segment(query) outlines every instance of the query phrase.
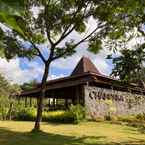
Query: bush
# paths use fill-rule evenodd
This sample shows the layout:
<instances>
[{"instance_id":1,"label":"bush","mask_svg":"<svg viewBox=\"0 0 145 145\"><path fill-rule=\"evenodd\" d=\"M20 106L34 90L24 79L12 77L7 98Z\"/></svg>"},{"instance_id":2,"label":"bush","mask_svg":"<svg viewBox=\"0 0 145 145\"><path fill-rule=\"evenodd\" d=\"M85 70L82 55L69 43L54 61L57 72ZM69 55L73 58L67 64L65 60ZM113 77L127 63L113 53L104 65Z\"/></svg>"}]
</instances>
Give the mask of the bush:
<instances>
[{"instance_id":1,"label":"bush","mask_svg":"<svg viewBox=\"0 0 145 145\"><path fill-rule=\"evenodd\" d=\"M69 111L53 111L49 112L43 112L43 116L42 120L44 121L56 123L73 123L73 119L74 120L72 115L71 115Z\"/></svg>"},{"instance_id":2,"label":"bush","mask_svg":"<svg viewBox=\"0 0 145 145\"><path fill-rule=\"evenodd\" d=\"M140 132L145 134L145 125L143 123L141 127L140 125L140 129L139 127L138 131L140 131Z\"/></svg>"},{"instance_id":3,"label":"bush","mask_svg":"<svg viewBox=\"0 0 145 145\"><path fill-rule=\"evenodd\" d=\"M107 116L104 116L104 120L109 121L113 120L111 119L113 118L109 115L105 115Z\"/></svg>"},{"instance_id":4,"label":"bush","mask_svg":"<svg viewBox=\"0 0 145 145\"><path fill-rule=\"evenodd\" d=\"M85 115L85 110L83 106L79 105L73 106L75 105L71 105L69 109L66 111L44 111L42 117L42 121L47 121L55 123L73 123L77 124L81 122L83 119L84 121ZM25 107L21 105L17 105L13 110L12 115L13 113L13 118L11 119L22 121L35 121L36 115L36 108L31 107L23 108Z\"/></svg>"},{"instance_id":5,"label":"bush","mask_svg":"<svg viewBox=\"0 0 145 145\"><path fill-rule=\"evenodd\" d=\"M34 121L35 119L36 113L36 109L34 108L24 108L20 110L16 113L14 120L15 118L15 120L24 121Z\"/></svg>"},{"instance_id":6,"label":"bush","mask_svg":"<svg viewBox=\"0 0 145 145\"><path fill-rule=\"evenodd\" d=\"M71 105L69 109L70 110L64 111L60 111L44 112L43 115L43 121L47 121L55 123L73 123L77 124L81 122L85 117L85 111L84 107L83 107L80 105L75 105L77 106Z\"/></svg>"},{"instance_id":7,"label":"bush","mask_svg":"<svg viewBox=\"0 0 145 145\"><path fill-rule=\"evenodd\" d=\"M102 116L98 117L92 120L91 118L90 121L103 122L104 121L104 117L100 117Z\"/></svg>"},{"instance_id":8,"label":"bush","mask_svg":"<svg viewBox=\"0 0 145 145\"><path fill-rule=\"evenodd\" d=\"M128 116L119 116L118 119L120 121L130 123L139 121L136 119L136 116L132 115Z\"/></svg>"},{"instance_id":9,"label":"bush","mask_svg":"<svg viewBox=\"0 0 145 145\"><path fill-rule=\"evenodd\" d=\"M72 117L73 115L74 123L78 124L79 123L83 120L85 119L85 108L79 104L75 105L76 106L72 105L71 105L69 109L69 113L70 113Z\"/></svg>"},{"instance_id":10,"label":"bush","mask_svg":"<svg viewBox=\"0 0 145 145\"><path fill-rule=\"evenodd\" d=\"M136 115L136 119L140 120L141 121L145 121L145 113L141 114Z\"/></svg>"}]
</instances>

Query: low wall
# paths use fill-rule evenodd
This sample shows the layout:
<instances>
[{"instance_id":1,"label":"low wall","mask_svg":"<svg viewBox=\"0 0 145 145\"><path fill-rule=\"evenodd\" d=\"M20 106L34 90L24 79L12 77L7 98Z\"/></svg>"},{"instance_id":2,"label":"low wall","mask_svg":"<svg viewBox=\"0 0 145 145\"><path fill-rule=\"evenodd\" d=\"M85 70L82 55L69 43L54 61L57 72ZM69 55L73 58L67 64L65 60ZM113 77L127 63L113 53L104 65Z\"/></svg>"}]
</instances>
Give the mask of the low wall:
<instances>
[{"instance_id":1,"label":"low wall","mask_svg":"<svg viewBox=\"0 0 145 145\"><path fill-rule=\"evenodd\" d=\"M85 104L87 116L87 118L93 118L102 117L108 115L118 115L116 116L125 115L130 115L142 113L145 113L145 97L144 95L132 94L128 92L116 91L117 90L106 89L102 88L85 86Z\"/></svg>"}]
</instances>

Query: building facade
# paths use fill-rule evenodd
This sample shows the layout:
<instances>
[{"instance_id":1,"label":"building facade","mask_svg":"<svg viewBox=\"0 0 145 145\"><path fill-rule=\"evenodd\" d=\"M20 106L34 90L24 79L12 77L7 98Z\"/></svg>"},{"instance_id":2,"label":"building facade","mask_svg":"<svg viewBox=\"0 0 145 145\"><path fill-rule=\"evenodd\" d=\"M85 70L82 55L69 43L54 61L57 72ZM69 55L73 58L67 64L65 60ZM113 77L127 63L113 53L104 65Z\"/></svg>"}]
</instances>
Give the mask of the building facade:
<instances>
[{"instance_id":1,"label":"building facade","mask_svg":"<svg viewBox=\"0 0 145 145\"><path fill-rule=\"evenodd\" d=\"M102 117L108 115L130 115L134 114L145 113L145 91L143 87L142 86L138 86L134 84L129 84L123 85L120 81L106 76L100 73L93 63L92 63L90 59L86 57L82 57L81 59L73 71L70 76L54 80L48 81L47 84L46 93L45 97L50 98L54 100L62 99L65 100L64 106L68 107L71 104L80 104L86 107L86 113L88 118L92 118L94 119L98 117ZM23 92L18 96L21 97L31 97L35 98L39 97L40 93L40 85L38 84L35 88L25 92ZM56 105L58 104L54 102L55 106Z\"/></svg>"}]
</instances>

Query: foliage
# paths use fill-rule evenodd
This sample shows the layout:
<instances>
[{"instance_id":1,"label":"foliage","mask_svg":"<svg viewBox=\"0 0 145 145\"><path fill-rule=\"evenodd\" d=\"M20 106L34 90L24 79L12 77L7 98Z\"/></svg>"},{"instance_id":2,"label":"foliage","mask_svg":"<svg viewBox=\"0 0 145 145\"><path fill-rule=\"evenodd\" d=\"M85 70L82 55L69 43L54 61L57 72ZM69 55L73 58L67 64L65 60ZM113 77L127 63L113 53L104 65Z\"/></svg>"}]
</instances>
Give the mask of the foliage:
<instances>
[{"instance_id":1,"label":"foliage","mask_svg":"<svg viewBox=\"0 0 145 145\"><path fill-rule=\"evenodd\" d=\"M144 44L140 47L134 50L131 50L127 49L121 50L121 56L120 56L113 58L114 70L113 68L111 76L119 77L122 81L127 82L139 82L145 80L145 69L144 65L143 65L145 61L145 57Z\"/></svg>"},{"instance_id":2,"label":"foliage","mask_svg":"<svg viewBox=\"0 0 145 145\"><path fill-rule=\"evenodd\" d=\"M26 91L31 89L35 87L36 87L37 83L37 82L38 81L34 80L28 83L24 83L24 84L20 86L23 91Z\"/></svg>"},{"instance_id":3,"label":"foliage","mask_svg":"<svg viewBox=\"0 0 145 145\"><path fill-rule=\"evenodd\" d=\"M36 115L36 109L31 107L26 107L28 108L22 108L19 110L17 112L14 118L14 120L28 121L35 121Z\"/></svg>"},{"instance_id":4,"label":"foliage","mask_svg":"<svg viewBox=\"0 0 145 145\"><path fill-rule=\"evenodd\" d=\"M70 110L70 115L71 113L74 119L74 123L78 124L79 123L83 120L85 119L85 108L79 104L75 105L71 105L69 109L70 109L69 112Z\"/></svg>"},{"instance_id":5,"label":"foliage","mask_svg":"<svg viewBox=\"0 0 145 145\"><path fill-rule=\"evenodd\" d=\"M43 115L42 120L45 121L55 123L74 123L74 116L72 116L72 114L68 111L52 111L50 112L43 112Z\"/></svg>"},{"instance_id":6,"label":"foliage","mask_svg":"<svg viewBox=\"0 0 145 145\"><path fill-rule=\"evenodd\" d=\"M110 1L103 0L99 1L93 0L42 0L32 0L22 1L22 0L17 4L21 3L21 7L24 8L24 13L21 15L16 15L5 17L5 12L1 14L0 22L8 28L7 32L1 25L0 28L0 54L4 54L7 59L10 59L16 56L23 57L27 57L28 59L32 59L37 56L41 59L45 66L44 69L44 73L42 77L41 86L41 95L39 99L38 110L37 122L41 120L42 113L43 99L45 97L45 93L46 83L49 73L50 64L55 60L60 58L69 56L75 53L75 49L81 44L86 42L90 45L90 50L97 53L102 45L102 41L107 38L113 39L119 39L134 28L139 26L143 23L144 13L144 8L145 4L143 1L129 0L126 3L126 0L115 0L117 1L109 0ZM88 30L87 25L91 17L95 20L96 25L92 31ZM75 40L75 38L68 39L69 37L74 31L83 35L80 40ZM33 8L38 8L38 15L34 14ZM46 43L45 51L40 46L44 45ZM29 45L25 46L26 41ZM36 122L38 128L39 123ZM0 3L5 2L1 0ZM8 0L7 4L11 2ZM16 0L12 3L15 4Z\"/></svg>"},{"instance_id":7,"label":"foliage","mask_svg":"<svg viewBox=\"0 0 145 145\"><path fill-rule=\"evenodd\" d=\"M145 113L141 114L136 115L136 118L141 121L145 121Z\"/></svg>"},{"instance_id":8,"label":"foliage","mask_svg":"<svg viewBox=\"0 0 145 145\"><path fill-rule=\"evenodd\" d=\"M80 105L75 105L77 106L72 105L69 110L65 111L45 111L43 112L42 121L56 123L73 123L77 124L81 122L81 121L85 119L85 112L84 108ZM18 109L16 113L14 118L15 120L28 121L34 121L36 117L36 108L32 108L28 107L26 108L22 107Z\"/></svg>"},{"instance_id":9,"label":"foliage","mask_svg":"<svg viewBox=\"0 0 145 145\"><path fill-rule=\"evenodd\" d=\"M5 25L6 25L11 28L15 31L17 31L23 35L24 37L24 34L20 27L17 24L16 16L17 17L18 17L22 15L23 13L24 15L24 5L25 1L23 0L12 0L14 1L8 0L0 0L0 22Z\"/></svg>"},{"instance_id":10,"label":"foliage","mask_svg":"<svg viewBox=\"0 0 145 145\"><path fill-rule=\"evenodd\" d=\"M43 61L46 60L41 51L38 45L46 43L50 44L50 47L46 48L53 52L53 56L51 56L51 60L56 59L60 57L65 57L73 54L75 51L74 49L80 44L84 42L88 42L90 47L89 50L97 53L101 46L103 38L109 37L111 39L120 39L126 32L131 30L135 27L139 27L143 22L144 6L144 2L140 1L132 0L124 1L115 0L117 1L109 1L101 0L103 1L85 0L73 0L68 2L67 0L51 1L43 0L33 1L35 0L27 1L16 1L16 0L11 3L10 1L6 2L1 0L1 3L4 3L8 6L13 7L13 12L17 8L16 10L22 7L25 13L19 16L13 16L13 20L12 18L9 25L4 21L3 23L13 31L8 32L10 33L5 32L3 33L4 37L3 36L2 42L6 41L10 44L4 43L1 48L2 49L5 47L6 52L3 53L9 53L9 56L6 55L6 57L11 58L16 54L22 57L26 56L30 58L38 55ZM92 16L96 22L96 28L91 32L87 35L85 33L85 38L78 42L75 42L73 38L65 43L64 46L60 47L59 44L68 36L74 31L79 33L83 33L87 32L87 24ZM36 8L39 10L37 17L32 10L32 8ZM26 41L28 41L30 45L28 50L23 43ZM13 45L13 53L12 51L7 45Z\"/></svg>"},{"instance_id":11,"label":"foliage","mask_svg":"<svg viewBox=\"0 0 145 145\"><path fill-rule=\"evenodd\" d=\"M12 118L11 117L12 109L13 107L14 101L15 100L11 97L15 94L20 92L20 89L18 85L13 85L9 84L9 83L1 74L0 77L0 94L1 92L0 97L0 120L4 120Z\"/></svg>"}]
</instances>

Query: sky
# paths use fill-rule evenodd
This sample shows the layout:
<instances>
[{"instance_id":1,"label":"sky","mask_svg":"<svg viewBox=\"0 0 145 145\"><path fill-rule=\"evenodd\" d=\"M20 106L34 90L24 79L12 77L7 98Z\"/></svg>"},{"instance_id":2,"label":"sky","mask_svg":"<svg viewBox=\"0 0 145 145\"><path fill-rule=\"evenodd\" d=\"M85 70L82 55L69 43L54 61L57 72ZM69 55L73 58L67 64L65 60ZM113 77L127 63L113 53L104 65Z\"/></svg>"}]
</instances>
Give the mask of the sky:
<instances>
[{"instance_id":1,"label":"sky","mask_svg":"<svg viewBox=\"0 0 145 145\"><path fill-rule=\"evenodd\" d=\"M108 53L109 55L110 53L109 51L104 49L100 51L97 55L91 53L87 51L87 45L83 44L84 45L80 45L77 49L77 51L75 54L64 59L62 58L55 61L51 64L49 79L54 79L67 76L71 73L77 64L80 59L84 56L89 57L101 73L106 74L104 75L109 75L113 67L111 61L105 59ZM0 58L0 71L10 82L15 83L22 84L29 81L34 80L40 81L41 80L44 68L43 64L39 58L36 58L31 61L25 58L16 58L18 57L14 58L9 61L3 58Z\"/></svg>"},{"instance_id":2,"label":"sky","mask_svg":"<svg viewBox=\"0 0 145 145\"><path fill-rule=\"evenodd\" d=\"M85 42L76 48L77 52L75 54L64 59L62 58L55 61L51 64L48 80L63 77L70 75L80 59L84 56L90 58L91 60L95 65L98 70L103 74L109 76L112 70L113 66L112 61L106 59L107 55L112 53L104 46L103 48L98 54L94 54L87 51L88 46ZM42 77L44 66L40 59L36 58L30 61L28 59L24 58L18 58L16 57L8 61L4 58L0 58L0 73L5 76L5 78L11 82L12 83L22 84L26 82L31 82L29 81L35 80L40 81ZM96 24L96 22L92 19L91 18L88 24L87 23L87 28L91 31L95 28ZM81 39L82 36L74 32L64 41L66 41L73 38L73 39L77 40ZM136 42L137 41L142 41L144 40L139 40L133 39L132 41L128 43L128 47L132 48L132 47ZM37 14L39 10L35 9L34 8L34 13ZM43 45L42 47L43 49L47 46ZM60 46L64 44L64 42L63 41L60 45ZM46 49L43 53L47 53ZM121 55L118 52L117 55Z\"/></svg>"},{"instance_id":3,"label":"sky","mask_svg":"<svg viewBox=\"0 0 145 145\"><path fill-rule=\"evenodd\" d=\"M73 70L81 58L82 57L84 56L90 58L91 60L95 65L98 70L103 74L109 76L110 72L111 73L113 66L112 62L111 60L107 60L106 58L108 54L111 54L110 50L104 47L98 54L94 54L90 52L87 51L88 45L84 43L83 42L77 49L76 47L77 52L75 54L64 59L62 58L55 61L51 64L49 76L48 80L68 76ZM17 57L7 61L6 59L2 58L0 58L0 73L5 76L5 78L11 82L12 83L22 84L26 82L28 82L34 80L40 81L41 80L44 68L43 64L39 58L36 58L30 61L28 59L24 58L17 58ZM138 39L133 39L132 41L128 43L128 47L131 48L135 45L136 42L140 43L144 41L142 39L136 40ZM74 32L70 38L76 37L76 39L79 39L77 35ZM117 55L120 55L118 52ZM44 53L46 53L45 50Z\"/></svg>"}]
</instances>

